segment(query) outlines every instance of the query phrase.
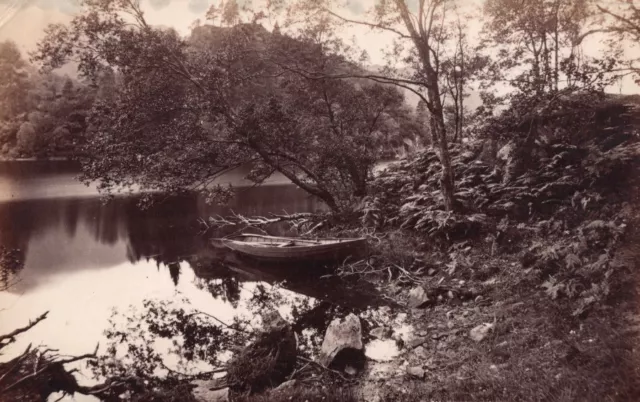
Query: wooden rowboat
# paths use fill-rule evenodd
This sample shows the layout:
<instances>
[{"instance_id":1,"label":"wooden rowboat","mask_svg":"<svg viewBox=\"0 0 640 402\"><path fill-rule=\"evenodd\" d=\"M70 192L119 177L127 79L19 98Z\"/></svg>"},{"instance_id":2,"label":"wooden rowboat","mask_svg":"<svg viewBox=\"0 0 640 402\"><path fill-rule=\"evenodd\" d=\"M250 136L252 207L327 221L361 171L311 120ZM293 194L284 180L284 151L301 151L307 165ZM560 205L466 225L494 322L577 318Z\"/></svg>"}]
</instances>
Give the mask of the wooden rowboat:
<instances>
[{"instance_id":1,"label":"wooden rowboat","mask_svg":"<svg viewBox=\"0 0 640 402\"><path fill-rule=\"evenodd\" d=\"M366 238L351 239L326 238L322 239L310 239L279 237L250 234L242 234L236 236L220 239L223 245L241 254L260 260L278 262L315 261L322 261L344 259L362 252L367 247Z\"/></svg>"}]
</instances>

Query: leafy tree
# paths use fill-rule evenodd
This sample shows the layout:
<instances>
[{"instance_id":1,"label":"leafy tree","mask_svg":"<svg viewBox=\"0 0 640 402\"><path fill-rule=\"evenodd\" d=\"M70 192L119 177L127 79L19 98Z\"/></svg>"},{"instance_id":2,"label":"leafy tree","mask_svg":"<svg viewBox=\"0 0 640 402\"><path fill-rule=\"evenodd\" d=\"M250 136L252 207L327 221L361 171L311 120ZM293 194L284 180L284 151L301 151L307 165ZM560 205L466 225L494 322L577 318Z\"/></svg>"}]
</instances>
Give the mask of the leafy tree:
<instances>
[{"instance_id":1,"label":"leafy tree","mask_svg":"<svg viewBox=\"0 0 640 402\"><path fill-rule=\"evenodd\" d=\"M469 28L467 22L472 19L471 15L462 11L455 4L454 9L454 17L447 28L450 39L447 43L448 51L442 59L440 69L441 86L444 92L443 101L446 120L448 126L447 131L450 135L453 142L462 141L463 129L467 124L467 114L465 108L465 100L469 95L469 86L486 74L487 67L490 66L489 57L480 53L481 46L472 46L468 37Z\"/></svg>"},{"instance_id":2,"label":"leafy tree","mask_svg":"<svg viewBox=\"0 0 640 402\"><path fill-rule=\"evenodd\" d=\"M619 46L625 47L629 50L633 48L637 49L637 45L640 40L640 9L633 1L625 0L616 0L612 1L598 1L596 5L599 19L596 20L598 24L596 27L583 33L577 40L581 41L589 35L601 33L610 34L614 42ZM626 60L625 66L621 69L635 74L636 82L640 82L640 68L637 64L640 58L632 56L631 60Z\"/></svg>"},{"instance_id":3,"label":"leafy tree","mask_svg":"<svg viewBox=\"0 0 640 402\"><path fill-rule=\"evenodd\" d=\"M30 124L30 129L26 131L29 141L19 141L18 148L23 156L54 156L69 155L76 151L82 140L86 129L85 116L93 103L93 89L78 83L74 84L70 78L65 78L52 73L33 76L31 86L26 96L27 99L25 113L13 117L21 124L25 121Z\"/></svg>"},{"instance_id":4,"label":"leafy tree","mask_svg":"<svg viewBox=\"0 0 640 402\"><path fill-rule=\"evenodd\" d=\"M0 42L0 144L2 147L3 154L10 154L14 152L16 140L16 136L22 122L22 114L26 112L28 108L28 92L30 88L28 66L22 57L20 51L15 43L10 41Z\"/></svg>"},{"instance_id":5,"label":"leafy tree","mask_svg":"<svg viewBox=\"0 0 640 402\"><path fill-rule=\"evenodd\" d=\"M379 82L404 88L416 94L429 110L432 133L442 167L441 186L445 210L453 210L455 206L454 187L454 179L450 164L447 130L445 123L441 84L441 62L445 56L443 52L448 38L447 28L444 21L450 18L454 2L446 0L420 0L412 2L404 0L377 0L366 15L371 18L357 20L346 17L335 11L340 5L338 1L330 0L299 0L287 10L294 20L305 18L309 25L315 25L328 39L328 45L335 42L335 37L326 33L336 29L336 25L349 24L363 26L395 35L397 41L391 56L392 62L379 74L358 74L357 76ZM403 60L409 68L400 69L392 68L398 59Z\"/></svg>"},{"instance_id":6,"label":"leafy tree","mask_svg":"<svg viewBox=\"0 0 640 402\"><path fill-rule=\"evenodd\" d=\"M29 74L27 70L27 64L23 58L16 44L11 41L0 42L0 118L6 119L11 118L25 111L27 106L27 92L29 88Z\"/></svg>"},{"instance_id":7,"label":"leafy tree","mask_svg":"<svg viewBox=\"0 0 640 402\"><path fill-rule=\"evenodd\" d=\"M320 198L333 210L342 210L351 204L352 198L363 195L376 157L407 114L401 113L402 96L392 88L355 81L339 82L305 75L290 69L284 61L294 58L306 69L330 72L354 68L342 58L332 55L311 42L284 36L273 36L258 24L241 24L229 28L198 26L189 40L183 40L174 31L152 28L147 24L138 3L112 0L86 0L85 12L77 16L70 26L51 26L34 59L54 68L69 60L76 60L83 75L95 81L111 67L123 84L117 85L113 99L100 97L89 120L93 133L83 149L88 157L83 161L85 179L100 180L102 190L113 190L116 186L141 185L145 188L173 192L196 190L212 193L211 181L227 170L251 162L255 167L252 177L258 182L277 170L307 192ZM124 18L125 13L131 16L135 23Z\"/></svg>"},{"instance_id":8,"label":"leafy tree","mask_svg":"<svg viewBox=\"0 0 640 402\"><path fill-rule=\"evenodd\" d=\"M615 55L594 59L585 57L579 46L587 33L584 32L593 20L595 10L591 0L537 0L524 2L519 0L487 0L484 8L485 14L488 18L485 28L485 33L491 42L489 49L498 55L497 69L502 71L501 78L508 81L518 90L523 93L532 93L538 96L559 90L563 87L591 87L596 80L602 81L601 72L609 73L614 69L608 66L610 60L615 59Z\"/></svg>"},{"instance_id":9,"label":"leafy tree","mask_svg":"<svg viewBox=\"0 0 640 402\"><path fill-rule=\"evenodd\" d=\"M17 144L19 149L23 152L28 153L32 152L36 145L37 138L36 137L36 131L33 123L29 122L24 122L20 127L17 134Z\"/></svg>"}]
</instances>

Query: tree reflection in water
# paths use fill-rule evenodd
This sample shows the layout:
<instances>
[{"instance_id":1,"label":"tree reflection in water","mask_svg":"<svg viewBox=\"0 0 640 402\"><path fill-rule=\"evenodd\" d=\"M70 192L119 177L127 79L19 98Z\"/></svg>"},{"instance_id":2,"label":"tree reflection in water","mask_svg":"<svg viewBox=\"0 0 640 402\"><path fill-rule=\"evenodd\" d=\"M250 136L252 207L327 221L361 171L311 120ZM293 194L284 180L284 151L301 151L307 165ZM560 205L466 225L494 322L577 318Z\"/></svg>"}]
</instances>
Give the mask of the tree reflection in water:
<instances>
[{"instance_id":1,"label":"tree reflection in water","mask_svg":"<svg viewBox=\"0 0 640 402\"><path fill-rule=\"evenodd\" d=\"M247 215L287 212L294 213L312 210L318 205L291 186L273 187L244 190L254 192L234 201L229 208L208 207L195 197L184 197L165 200L142 212L133 198L117 198L104 205L97 199L53 199L24 201L0 204L0 245L9 250L20 250L8 256L16 261L12 273L19 276L22 271L31 271L31 275L48 275L52 273L101 268L126 263L133 265L142 260L154 261L160 270L167 270L168 278L177 288L187 267L193 271L197 286L234 310L233 319L222 323L189 307L188 300L147 300L142 307L114 312L107 335L110 344L100 365L94 367L96 374L122 375L130 373L151 378L159 371L167 372L165 364L181 372L221 365L232 352L245 343L259 327L259 317L262 312L272 309L280 310L293 325L303 349L310 356L314 353L329 322L334 318L382 304L375 291L361 284L341 282L335 278L320 279L316 267L302 266L265 268L237 258L227 250L211 248L206 237L199 234L197 218L232 211ZM111 245L126 249L126 260L117 260L112 250L97 245ZM38 263L29 262L29 258L36 259Z\"/></svg>"}]
</instances>

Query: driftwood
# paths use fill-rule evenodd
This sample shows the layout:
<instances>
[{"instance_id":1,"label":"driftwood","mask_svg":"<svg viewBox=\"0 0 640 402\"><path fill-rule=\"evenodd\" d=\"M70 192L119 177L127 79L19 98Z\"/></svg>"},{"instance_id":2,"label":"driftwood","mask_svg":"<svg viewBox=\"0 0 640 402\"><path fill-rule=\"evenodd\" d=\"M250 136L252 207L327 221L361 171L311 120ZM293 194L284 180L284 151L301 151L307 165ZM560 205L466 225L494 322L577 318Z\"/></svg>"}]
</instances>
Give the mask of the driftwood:
<instances>
[{"instance_id":1,"label":"driftwood","mask_svg":"<svg viewBox=\"0 0 640 402\"><path fill-rule=\"evenodd\" d=\"M311 233L323 226L326 220L324 215L308 213L284 214L280 215L276 214L271 214L268 216L260 216L248 217L232 212L232 214L224 217L219 215L210 217L207 221L200 219L200 223L204 228L205 233L213 228L220 229L229 227L238 228L236 234L250 228L265 233L264 227L275 224L281 223L285 223L289 224L291 229L305 235Z\"/></svg>"},{"instance_id":2,"label":"driftwood","mask_svg":"<svg viewBox=\"0 0 640 402\"><path fill-rule=\"evenodd\" d=\"M127 385L138 380L132 377L110 378L104 383L89 387L79 385L72 373L77 370L68 370L64 365L89 359L97 359L98 344L93 352L77 356L62 356L57 354L58 350L40 347L32 348L31 343L21 354L7 362L0 364L0 400L18 400L29 401L46 400L49 395L55 392L61 392L65 395L77 393L96 396L103 400L110 400L125 391ZM49 312L45 312L24 326L0 336L0 350L15 342L17 336L28 331L46 318Z\"/></svg>"},{"instance_id":3,"label":"driftwood","mask_svg":"<svg viewBox=\"0 0 640 402\"><path fill-rule=\"evenodd\" d=\"M28 324L25 327L19 328L9 333L4 335L0 335L0 350L12 343L15 342L15 338L16 336L29 330L42 321L48 317L49 310L38 317L34 320L30 320Z\"/></svg>"}]
</instances>

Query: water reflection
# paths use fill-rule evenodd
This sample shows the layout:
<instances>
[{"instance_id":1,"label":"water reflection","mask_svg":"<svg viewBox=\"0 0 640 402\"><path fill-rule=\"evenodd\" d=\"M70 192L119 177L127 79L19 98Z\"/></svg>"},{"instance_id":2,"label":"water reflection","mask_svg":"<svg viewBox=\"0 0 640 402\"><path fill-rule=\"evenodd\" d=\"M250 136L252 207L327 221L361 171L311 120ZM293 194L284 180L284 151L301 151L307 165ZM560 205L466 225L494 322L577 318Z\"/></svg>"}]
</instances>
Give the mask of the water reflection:
<instances>
[{"instance_id":1,"label":"water reflection","mask_svg":"<svg viewBox=\"0 0 640 402\"><path fill-rule=\"evenodd\" d=\"M322 208L320 203L292 185L273 185L268 187L242 188L226 207L210 206L197 197L166 198L147 210L139 210L136 198L117 198L106 204L93 197L35 199L0 203L0 250L6 259L1 261L20 282L5 292L0 292L0 334L21 326L30 318L50 309L49 318L25 335L7 352L23 350L28 343L45 344L66 354L82 354L92 350L97 342L103 342L113 308L123 324L130 316L129 305L139 312L146 300L171 301L180 306L185 297L191 306L230 322L239 319L253 320L265 309L276 309L293 322L301 343L308 351L318 347L324 330L330 321L337 316L383 304L374 290L358 283L345 283L332 278L319 279L320 273L308 266L267 268L247 263L225 250L211 247L197 222L197 218L233 212L246 215L266 215L270 213L292 213L312 211ZM90 378L82 377L82 383L91 383Z\"/></svg>"},{"instance_id":2,"label":"water reflection","mask_svg":"<svg viewBox=\"0 0 640 402\"><path fill-rule=\"evenodd\" d=\"M313 210L321 207L319 203L292 186L273 186L262 188L242 189L227 207L208 206L198 197L182 197L162 200L146 211L140 210L135 198L117 198L105 204L96 198L61 198L19 201L0 204L0 245L9 250L19 250L20 265L25 267L20 288L15 290L24 291L38 283L38 277L58 274L71 271L104 268L128 261L134 264L139 261L152 259L158 263L169 264L195 254L207 247L206 238L199 235L198 218L233 211L243 214L257 214L280 213L284 210L292 213ZM179 273L174 265L172 276L177 283Z\"/></svg>"}]
</instances>

